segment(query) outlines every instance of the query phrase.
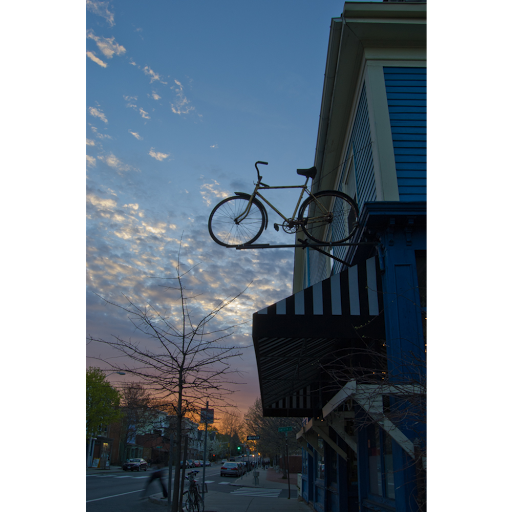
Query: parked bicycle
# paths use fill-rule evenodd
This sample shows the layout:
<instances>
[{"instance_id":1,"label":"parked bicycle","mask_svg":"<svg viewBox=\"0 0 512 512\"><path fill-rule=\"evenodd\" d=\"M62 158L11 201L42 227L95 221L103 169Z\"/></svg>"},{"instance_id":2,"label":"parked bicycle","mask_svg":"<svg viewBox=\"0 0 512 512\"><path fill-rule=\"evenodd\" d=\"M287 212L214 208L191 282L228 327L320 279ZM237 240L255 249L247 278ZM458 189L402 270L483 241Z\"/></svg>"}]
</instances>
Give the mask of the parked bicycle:
<instances>
[{"instance_id":1,"label":"parked bicycle","mask_svg":"<svg viewBox=\"0 0 512 512\"><path fill-rule=\"evenodd\" d=\"M333 190L326 190L313 193L308 187L309 178L313 181L317 173L316 166L309 169L297 169L297 174L306 177L305 185L279 186L269 186L263 182L257 164L268 165L267 162L257 161L255 165L258 177L253 194L236 192L234 196L225 199L215 206L211 213L208 224L209 233L213 240L222 246L231 247L251 244L256 241L268 226L268 214L259 197L283 219L283 224L273 224L277 232L281 227L285 233L295 234L300 228L311 240L325 245L344 242L352 237L358 225L359 212L356 202L347 194ZM287 218L261 194L259 190L284 189L302 189L292 216ZM300 204L306 193L306 199Z\"/></svg>"},{"instance_id":2,"label":"parked bicycle","mask_svg":"<svg viewBox=\"0 0 512 512\"><path fill-rule=\"evenodd\" d=\"M186 477L189 482L188 490L184 492L184 498L186 499L185 506L188 512L204 512L204 503L203 499L199 493L199 489L195 477L200 471L193 471L188 473L187 477Z\"/></svg>"}]
</instances>

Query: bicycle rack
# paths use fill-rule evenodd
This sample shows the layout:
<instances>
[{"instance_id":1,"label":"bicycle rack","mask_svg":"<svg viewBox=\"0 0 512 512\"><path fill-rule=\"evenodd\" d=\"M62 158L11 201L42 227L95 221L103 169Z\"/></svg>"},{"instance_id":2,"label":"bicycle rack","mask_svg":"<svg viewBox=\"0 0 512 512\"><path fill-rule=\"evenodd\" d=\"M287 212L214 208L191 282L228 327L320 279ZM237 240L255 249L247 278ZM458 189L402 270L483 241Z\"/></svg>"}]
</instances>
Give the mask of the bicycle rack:
<instances>
[{"instance_id":1,"label":"bicycle rack","mask_svg":"<svg viewBox=\"0 0 512 512\"><path fill-rule=\"evenodd\" d=\"M312 243L307 240L298 239L299 244L289 244L291 245L284 244L280 245L260 244L247 244L236 246L236 250L257 249L287 248L311 248L349 267L352 266L347 262L319 248L320 247L354 246L367 245L378 245L378 242L357 242L321 243Z\"/></svg>"}]
</instances>

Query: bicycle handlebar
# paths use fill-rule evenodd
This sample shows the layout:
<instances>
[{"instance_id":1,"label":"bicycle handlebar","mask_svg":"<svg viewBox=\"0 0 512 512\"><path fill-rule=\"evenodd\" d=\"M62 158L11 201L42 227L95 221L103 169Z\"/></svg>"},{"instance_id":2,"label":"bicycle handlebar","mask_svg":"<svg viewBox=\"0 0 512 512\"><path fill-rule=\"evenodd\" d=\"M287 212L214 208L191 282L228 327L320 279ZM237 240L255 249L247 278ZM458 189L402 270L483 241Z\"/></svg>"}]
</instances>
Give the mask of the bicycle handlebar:
<instances>
[{"instance_id":1,"label":"bicycle handlebar","mask_svg":"<svg viewBox=\"0 0 512 512\"><path fill-rule=\"evenodd\" d=\"M259 180L263 179L259 172L259 170L257 166L258 164L267 165L268 165L268 162L258 161L255 164L255 168L256 168Z\"/></svg>"}]
</instances>

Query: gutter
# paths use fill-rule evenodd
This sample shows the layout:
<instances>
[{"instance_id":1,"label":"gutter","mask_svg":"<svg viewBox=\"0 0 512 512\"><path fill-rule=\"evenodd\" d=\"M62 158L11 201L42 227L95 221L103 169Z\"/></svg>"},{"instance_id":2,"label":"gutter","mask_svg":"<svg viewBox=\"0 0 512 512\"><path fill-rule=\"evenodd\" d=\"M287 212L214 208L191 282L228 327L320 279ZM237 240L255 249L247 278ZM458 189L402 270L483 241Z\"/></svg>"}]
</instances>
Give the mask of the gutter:
<instances>
[{"instance_id":1,"label":"gutter","mask_svg":"<svg viewBox=\"0 0 512 512\"><path fill-rule=\"evenodd\" d=\"M342 28L345 23L344 19L342 18L332 18L331 23L328 49L326 63L326 69L324 77L324 86L322 95L319 127L317 137L317 144L315 152L315 165L319 172L317 177L321 177L326 138L327 136L331 114L331 104L338 64L338 58L341 42ZM312 190L316 190L313 183Z\"/></svg>"}]
</instances>

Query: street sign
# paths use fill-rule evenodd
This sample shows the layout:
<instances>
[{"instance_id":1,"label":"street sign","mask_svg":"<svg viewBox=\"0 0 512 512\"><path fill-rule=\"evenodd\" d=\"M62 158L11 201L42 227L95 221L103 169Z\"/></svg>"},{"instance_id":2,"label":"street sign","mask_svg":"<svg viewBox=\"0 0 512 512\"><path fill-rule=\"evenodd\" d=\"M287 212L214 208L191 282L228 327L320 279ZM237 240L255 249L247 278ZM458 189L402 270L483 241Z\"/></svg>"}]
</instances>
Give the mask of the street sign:
<instances>
[{"instance_id":1,"label":"street sign","mask_svg":"<svg viewBox=\"0 0 512 512\"><path fill-rule=\"evenodd\" d=\"M201 417L200 422L202 423L206 423L204 422L210 423L210 424L214 422L214 410L212 409L202 408L201 411Z\"/></svg>"},{"instance_id":2,"label":"street sign","mask_svg":"<svg viewBox=\"0 0 512 512\"><path fill-rule=\"evenodd\" d=\"M279 427L278 430L280 432L285 432L292 431L293 429L293 427Z\"/></svg>"},{"instance_id":3,"label":"street sign","mask_svg":"<svg viewBox=\"0 0 512 512\"><path fill-rule=\"evenodd\" d=\"M258 435L253 435L251 436L247 436L247 440L259 440L260 438L260 436Z\"/></svg>"}]
</instances>

